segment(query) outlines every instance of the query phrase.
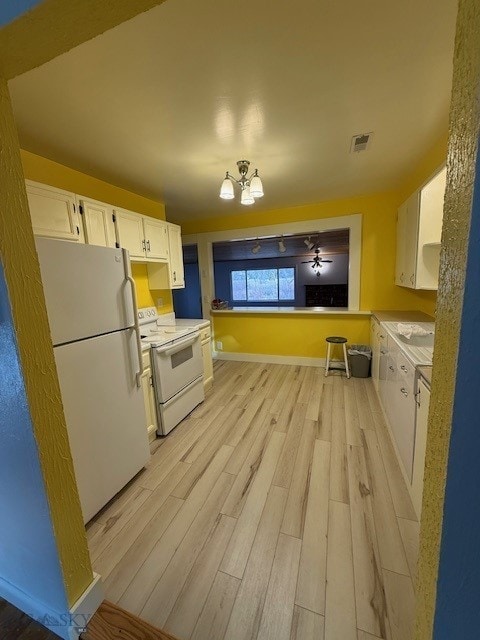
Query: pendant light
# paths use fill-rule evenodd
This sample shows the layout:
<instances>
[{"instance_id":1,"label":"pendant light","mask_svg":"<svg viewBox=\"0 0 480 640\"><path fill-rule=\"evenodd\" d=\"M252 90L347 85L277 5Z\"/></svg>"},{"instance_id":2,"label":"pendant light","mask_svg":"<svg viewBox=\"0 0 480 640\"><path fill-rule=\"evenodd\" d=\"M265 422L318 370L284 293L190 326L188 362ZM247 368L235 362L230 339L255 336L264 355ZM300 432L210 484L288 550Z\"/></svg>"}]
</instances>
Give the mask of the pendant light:
<instances>
[{"instance_id":1,"label":"pendant light","mask_svg":"<svg viewBox=\"0 0 480 640\"><path fill-rule=\"evenodd\" d=\"M256 198L263 197L264 194L262 182L258 174L257 168L250 177L247 176L249 168L250 162L246 160L242 160L237 162L238 169L241 177L237 181L227 170L225 178L222 183L220 191L220 197L226 200L230 200L234 198L234 182L240 186L241 190L241 204L246 205L254 204Z\"/></svg>"}]
</instances>

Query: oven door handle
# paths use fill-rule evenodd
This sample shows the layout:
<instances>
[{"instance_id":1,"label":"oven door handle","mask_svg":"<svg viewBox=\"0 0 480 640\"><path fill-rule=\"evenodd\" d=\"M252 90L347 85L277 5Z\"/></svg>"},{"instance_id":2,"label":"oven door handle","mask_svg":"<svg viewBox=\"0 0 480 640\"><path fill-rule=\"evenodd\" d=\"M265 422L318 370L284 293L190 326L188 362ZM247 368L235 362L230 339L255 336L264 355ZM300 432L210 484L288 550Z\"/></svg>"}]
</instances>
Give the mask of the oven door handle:
<instances>
[{"instance_id":1,"label":"oven door handle","mask_svg":"<svg viewBox=\"0 0 480 640\"><path fill-rule=\"evenodd\" d=\"M169 357L189 346L193 344L199 338L200 334L198 331L184 340L178 341L173 344L174 345L161 347L156 348L156 353L160 355L165 357Z\"/></svg>"}]
</instances>

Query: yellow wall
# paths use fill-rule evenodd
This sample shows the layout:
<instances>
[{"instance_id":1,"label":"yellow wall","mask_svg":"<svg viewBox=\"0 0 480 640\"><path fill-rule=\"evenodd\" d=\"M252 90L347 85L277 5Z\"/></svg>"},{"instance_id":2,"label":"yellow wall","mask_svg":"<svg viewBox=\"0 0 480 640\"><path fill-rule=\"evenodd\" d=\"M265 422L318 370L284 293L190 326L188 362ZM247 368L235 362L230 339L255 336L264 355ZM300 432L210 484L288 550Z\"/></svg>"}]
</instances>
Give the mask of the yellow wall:
<instances>
[{"instance_id":1,"label":"yellow wall","mask_svg":"<svg viewBox=\"0 0 480 640\"><path fill-rule=\"evenodd\" d=\"M163 306L157 308L158 314L168 313L173 311L173 302L171 290L150 290L149 286L147 268L146 264L134 263L132 266L132 274L135 280L137 293L137 302L139 307L148 307L157 306L158 297L163 299Z\"/></svg>"},{"instance_id":2,"label":"yellow wall","mask_svg":"<svg viewBox=\"0 0 480 640\"><path fill-rule=\"evenodd\" d=\"M164 204L149 199L70 168L22 149L21 155L24 172L26 178L73 192L79 195L87 196L101 201L160 219L165 219L165 208ZM142 307L147 306L156 306L157 298L163 298L164 306L157 309L159 313L167 313L173 309L172 295L170 290L155 291L150 292L148 288L147 270L145 265L135 264L131 267L137 288L138 305Z\"/></svg>"},{"instance_id":3,"label":"yellow wall","mask_svg":"<svg viewBox=\"0 0 480 640\"><path fill-rule=\"evenodd\" d=\"M236 229L314 219L331 218L358 213L362 213L362 255L360 305L360 310L419 310L431 315L435 314L436 292L409 290L395 285L396 217L398 205L426 180L446 158L446 137L442 139L429 150L395 191L257 213L253 207L248 213L186 222L182 226L182 233L191 234ZM214 338L223 342L223 350L232 352L323 357L325 353L325 336L341 334L346 336L350 342L369 342L369 318L360 316L289 316L243 314L213 314Z\"/></svg>"}]
</instances>

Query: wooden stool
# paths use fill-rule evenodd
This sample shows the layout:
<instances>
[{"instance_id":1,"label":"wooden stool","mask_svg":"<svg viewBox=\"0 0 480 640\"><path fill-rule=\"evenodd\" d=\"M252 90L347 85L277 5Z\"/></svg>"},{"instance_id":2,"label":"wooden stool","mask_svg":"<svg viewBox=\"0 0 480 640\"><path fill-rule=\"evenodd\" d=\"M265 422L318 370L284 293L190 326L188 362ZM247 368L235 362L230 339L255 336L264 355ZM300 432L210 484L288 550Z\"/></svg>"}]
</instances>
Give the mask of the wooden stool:
<instances>
[{"instance_id":1,"label":"wooden stool","mask_svg":"<svg viewBox=\"0 0 480 640\"><path fill-rule=\"evenodd\" d=\"M335 336L331 336L326 338L327 345L327 354L325 372L325 377L329 376L328 375L330 365L331 347L332 344L342 344L344 357L345 367L347 378L350 378L350 374L347 355L346 348L347 339L345 337Z\"/></svg>"}]
</instances>

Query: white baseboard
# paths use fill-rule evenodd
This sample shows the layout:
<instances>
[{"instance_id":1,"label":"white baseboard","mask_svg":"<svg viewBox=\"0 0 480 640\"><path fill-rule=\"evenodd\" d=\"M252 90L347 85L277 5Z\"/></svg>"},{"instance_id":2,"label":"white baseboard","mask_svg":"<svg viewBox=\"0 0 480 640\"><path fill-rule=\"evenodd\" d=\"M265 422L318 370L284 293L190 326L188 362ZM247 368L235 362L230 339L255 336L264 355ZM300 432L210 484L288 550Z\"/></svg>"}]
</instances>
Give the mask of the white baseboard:
<instances>
[{"instance_id":1,"label":"white baseboard","mask_svg":"<svg viewBox=\"0 0 480 640\"><path fill-rule=\"evenodd\" d=\"M104 594L100 576L94 573L94 579L90 585L81 597L70 610L58 611L51 609L20 590L0 577L0 597L8 602L44 626L64 640L78 640L87 623L99 607L104 598Z\"/></svg>"},{"instance_id":2,"label":"white baseboard","mask_svg":"<svg viewBox=\"0 0 480 640\"><path fill-rule=\"evenodd\" d=\"M80 627L85 627L88 622L98 609L103 601L105 596L100 574L93 573L94 578L89 586L71 608L70 612L72 624L70 631L69 640L78 640L79 636L83 629Z\"/></svg>"},{"instance_id":3,"label":"white baseboard","mask_svg":"<svg viewBox=\"0 0 480 640\"><path fill-rule=\"evenodd\" d=\"M321 358L294 356L289 356L262 354L255 354L232 352L218 352L213 352L213 358L219 360L251 362L294 365L317 367L325 367L325 358ZM336 368L339 364L343 364L343 360L331 360L332 364L334 364Z\"/></svg>"}]
</instances>

